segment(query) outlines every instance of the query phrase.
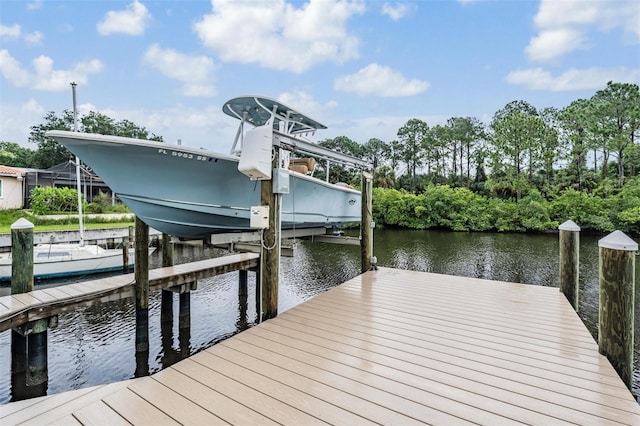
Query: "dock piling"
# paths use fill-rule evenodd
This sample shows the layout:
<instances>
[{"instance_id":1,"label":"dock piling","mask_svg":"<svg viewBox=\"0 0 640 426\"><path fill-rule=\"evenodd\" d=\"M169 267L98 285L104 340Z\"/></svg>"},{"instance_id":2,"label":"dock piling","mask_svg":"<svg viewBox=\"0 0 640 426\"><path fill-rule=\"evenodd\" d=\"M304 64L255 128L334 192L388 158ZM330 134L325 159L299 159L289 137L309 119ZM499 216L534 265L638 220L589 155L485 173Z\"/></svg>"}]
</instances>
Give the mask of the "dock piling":
<instances>
[{"instance_id":1,"label":"dock piling","mask_svg":"<svg viewBox=\"0 0 640 426\"><path fill-rule=\"evenodd\" d=\"M273 186L273 180L263 180L261 183L261 205L265 205L269 207L269 228L263 230L261 262L262 292L261 304L262 308L261 320L265 320L277 317L278 303L278 292L280 249L280 194L274 193ZM274 147L274 153L272 161L272 167L277 170L280 166L280 151L278 147Z\"/></svg>"},{"instance_id":2,"label":"dock piling","mask_svg":"<svg viewBox=\"0 0 640 426\"><path fill-rule=\"evenodd\" d=\"M607 357L626 385L630 390L632 385L634 332L635 259L639 245L620 231L615 231L599 241L599 307L598 338L599 352Z\"/></svg>"},{"instance_id":3,"label":"dock piling","mask_svg":"<svg viewBox=\"0 0 640 426\"><path fill-rule=\"evenodd\" d=\"M361 272L365 272L375 267L376 262L373 256L372 200L371 196L372 190L372 175L363 170L362 175L361 202Z\"/></svg>"},{"instance_id":4,"label":"dock piling","mask_svg":"<svg viewBox=\"0 0 640 426\"><path fill-rule=\"evenodd\" d=\"M560 283L559 288L571 304L577 313L579 310L579 255L580 227L572 221L568 220L559 226L559 245Z\"/></svg>"},{"instance_id":5,"label":"dock piling","mask_svg":"<svg viewBox=\"0 0 640 426\"><path fill-rule=\"evenodd\" d=\"M11 294L18 294L33 291L34 287L33 269L34 255L33 249L34 245L33 238L33 233L34 225L24 218L20 218L11 225L12 253Z\"/></svg>"},{"instance_id":6,"label":"dock piling","mask_svg":"<svg viewBox=\"0 0 640 426\"><path fill-rule=\"evenodd\" d=\"M149 371L148 361L149 351L148 309L149 303L149 263L148 258L149 226L136 216L135 223L135 265L134 269L135 285L136 315L136 377L148 375Z\"/></svg>"},{"instance_id":7,"label":"dock piling","mask_svg":"<svg viewBox=\"0 0 640 426\"><path fill-rule=\"evenodd\" d=\"M161 323L172 323L173 317L173 292L170 290L161 290ZM174 262L174 246L169 235L162 233L162 267L166 267L173 266Z\"/></svg>"},{"instance_id":8,"label":"dock piling","mask_svg":"<svg viewBox=\"0 0 640 426\"><path fill-rule=\"evenodd\" d=\"M122 246L123 252L123 273L127 274L127 273L131 272L129 270L130 261L129 256L129 249L131 245L133 238L133 227L128 227L128 236L123 238L123 242Z\"/></svg>"},{"instance_id":9,"label":"dock piling","mask_svg":"<svg viewBox=\"0 0 640 426\"><path fill-rule=\"evenodd\" d=\"M238 320L236 326L238 331L244 331L247 327L247 315L248 293L248 270L239 270L239 280L238 299L239 313Z\"/></svg>"},{"instance_id":10,"label":"dock piling","mask_svg":"<svg viewBox=\"0 0 640 426\"><path fill-rule=\"evenodd\" d=\"M11 376L22 383L15 388L25 390L24 395L17 395L20 399L38 395L42 390L46 390L48 379L47 344L47 335L48 319L37 319L12 330L12 365L15 369ZM33 264L34 260L33 245L33 233L34 225L26 219L22 218L11 224L12 253L11 294L18 294L30 292L34 290Z\"/></svg>"}]
</instances>

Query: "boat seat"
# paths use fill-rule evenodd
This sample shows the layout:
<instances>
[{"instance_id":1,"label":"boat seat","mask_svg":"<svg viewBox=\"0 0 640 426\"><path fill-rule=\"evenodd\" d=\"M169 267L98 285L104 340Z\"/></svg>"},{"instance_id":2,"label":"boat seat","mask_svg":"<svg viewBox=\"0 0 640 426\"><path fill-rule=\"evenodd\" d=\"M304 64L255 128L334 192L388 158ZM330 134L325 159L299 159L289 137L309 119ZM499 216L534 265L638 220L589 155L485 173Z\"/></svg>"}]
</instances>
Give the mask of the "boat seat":
<instances>
[{"instance_id":1,"label":"boat seat","mask_svg":"<svg viewBox=\"0 0 640 426\"><path fill-rule=\"evenodd\" d=\"M315 169L316 162L314 158L294 158L290 159L289 166L289 170L304 174L311 172Z\"/></svg>"}]
</instances>

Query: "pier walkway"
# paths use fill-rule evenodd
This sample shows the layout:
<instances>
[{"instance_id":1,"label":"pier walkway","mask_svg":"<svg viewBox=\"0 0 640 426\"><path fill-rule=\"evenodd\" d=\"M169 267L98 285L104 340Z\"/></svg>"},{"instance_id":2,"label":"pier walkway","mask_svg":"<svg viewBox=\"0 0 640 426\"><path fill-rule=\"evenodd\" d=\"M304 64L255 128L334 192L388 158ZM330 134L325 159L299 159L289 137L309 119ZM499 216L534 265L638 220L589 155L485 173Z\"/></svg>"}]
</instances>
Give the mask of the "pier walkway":
<instances>
[{"instance_id":1,"label":"pier walkway","mask_svg":"<svg viewBox=\"0 0 640 426\"><path fill-rule=\"evenodd\" d=\"M242 424L346 424L485 424L490 425L521 424L640 425L640 408L605 357L599 354L596 343L559 289L383 268L359 276L296 307L151 376L12 403L0 407L0 424Z\"/></svg>"},{"instance_id":2,"label":"pier walkway","mask_svg":"<svg viewBox=\"0 0 640 426\"><path fill-rule=\"evenodd\" d=\"M76 305L83 303L90 304L134 297L134 273L129 273L90 281L43 289L21 294L0 297L0 332L31 321L49 317L65 310L71 309ZM165 289L182 285L186 285L202 278L229 272L254 268L258 266L259 255L251 253L242 253L162 268L153 269L149 271L149 286L151 290Z\"/></svg>"}]
</instances>

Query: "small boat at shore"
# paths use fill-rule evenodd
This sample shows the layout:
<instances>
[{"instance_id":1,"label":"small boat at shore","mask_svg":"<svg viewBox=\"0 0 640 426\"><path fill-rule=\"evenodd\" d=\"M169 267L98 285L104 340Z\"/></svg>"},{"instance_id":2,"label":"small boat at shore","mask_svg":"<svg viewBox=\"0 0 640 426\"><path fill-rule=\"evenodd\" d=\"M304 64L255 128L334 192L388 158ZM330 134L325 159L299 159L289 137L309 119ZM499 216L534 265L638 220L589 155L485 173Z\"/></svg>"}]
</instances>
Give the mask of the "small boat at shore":
<instances>
[{"instance_id":1,"label":"small boat at shore","mask_svg":"<svg viewBox=\"0 0 640 426\"><path fill-rule=\"evenodd\" d=\"M314 151L313 146L320 147L304 140L304 136L327 127L277 101L265 97L247 96L231 99L222 109L228 115L241 121L230 155L207 150L151 141L105 135L53 130L46 133L79 157L98 174L137 217L156 230L177 237L199 239L218 233L251 230L250 221L251 207L260 205L262 187L255 177L240 170L248 139L257 139L251 131L258 131L258 138L271 138L295 148L296 153ZM361 193L347 185L332 184L312 176L314 161L292 158L287 150L287 155L282 156L282 169L286 170L287 190L282 197L281 228L335 227L345 223L361 221ZM261 160L271 172L271 154L276 144L269 139L265 159Z\"/></svg>"},{"instance_id":2,"label":"small boat at shore","mask_svg":"<svg viewBox=\"0 0 640 426\"><path fill-rule=\"evenodd\" d=\"M34 247L34 279L48 279L72 276L77 276L123 270L123 249L106 249L97 245L87 245L56 243L54 244L39 244ZM12 273L12 255L10 251L6 253L0 253L0 281L10 281ZM135 254L132 247L129 251L129 266L133 267Z\"/></svg>"}]
</instances>

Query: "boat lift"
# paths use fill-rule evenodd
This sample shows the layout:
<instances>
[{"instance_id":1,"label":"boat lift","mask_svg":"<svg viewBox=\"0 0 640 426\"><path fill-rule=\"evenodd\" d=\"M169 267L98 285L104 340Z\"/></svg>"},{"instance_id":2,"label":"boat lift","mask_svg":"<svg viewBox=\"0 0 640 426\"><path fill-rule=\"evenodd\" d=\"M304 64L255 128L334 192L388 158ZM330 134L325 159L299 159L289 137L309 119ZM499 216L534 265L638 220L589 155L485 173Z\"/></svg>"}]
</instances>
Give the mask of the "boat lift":
<instances>
[{"instance_id":1,"label":"boat lift","mask_svg":"<svg viewBox=\"0 0 640 426\"><path fill-rule=\"evenodd\" d=\"M358 158L323 147L304 139L317 131L328 127L315 120L290 108L275 100L257 96L245 96L232 99L223 106L223 112L240 120L232 148L231 154L241 156L246 142L250 142L255 152L261 150L253 147L254 143L245 139L245 123L249 123L254 129L263 128L262 133L257 135L258 139L267 139L268 143L261 140L257 142L266 144L261 151L272 154L270 150L274 148L293 153L306 155L338 164L356 167L364 171L370 167L366 162ZM326 227L319 228L299 228L281 231L281 239L306 238L312 241L356 245L360 244L360 239L355 237L346 237L339 235L327 235ZM253 232L212 234L209 243L215 246L225 245L230 248L251 248L241 244L260 240L260 231ZM269 158L262 161L264 167L258 171L259 166L243 166L250 170L246 173L250 178L258 180L267 180L271 178L271 167ZM247 156L251 156L251 163L260 162L255 158L259 155L252 152ZM287 168L289 160L288 154L282 163Z\"/></svg>"}]
</instances>

